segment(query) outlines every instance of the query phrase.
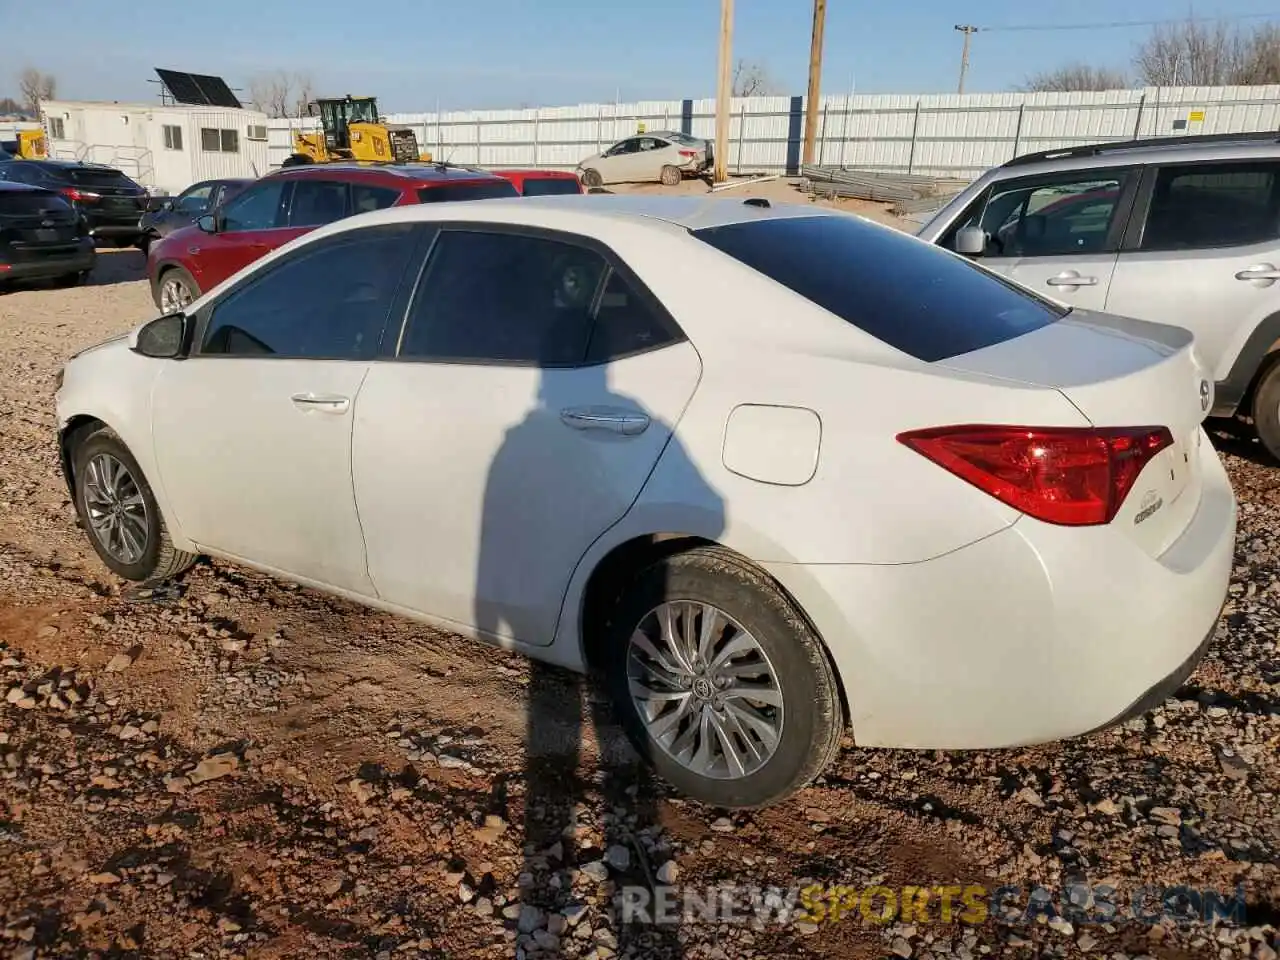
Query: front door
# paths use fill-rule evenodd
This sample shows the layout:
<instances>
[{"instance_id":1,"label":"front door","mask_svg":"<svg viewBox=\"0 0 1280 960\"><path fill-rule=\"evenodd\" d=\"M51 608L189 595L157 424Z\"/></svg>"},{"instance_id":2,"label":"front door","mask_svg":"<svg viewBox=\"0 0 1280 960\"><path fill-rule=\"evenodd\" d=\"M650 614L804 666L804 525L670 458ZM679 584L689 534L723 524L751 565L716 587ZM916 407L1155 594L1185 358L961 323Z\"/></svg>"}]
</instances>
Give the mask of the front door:
<instances>
[{"instance_id":1,"label":"front door","mask_svg":"<svg viewBox=\"0 0 1280 960\"><path fill-rule=\"evenodd\" d=\"M531 231L480 227L442 229L428 261L394 358L372 366L356 411L353 463L356 498L368 547L369 571L382 599L471 628L484 636L550 644L570 577L591 544L630 508L666 444L697 382L701 364L692 346L636 293L638 281L612 269L598 250Z\"/></svg>"},{"instance_id":2,"label":"front door","mask_svg":"<svg viewBox=\"0 0 1280 960\"><path fill-rule=\"evenodd\" d=\"M956 226L978 224L987 235L987 246L980 263L1038 292L1074 307L1101 311L1105 306L1137 174L1126 168L1089 174L1076 172L996 182L973 212L962 215Z\"/></svg>"},{"instance_id":3,"label":"front door","mask_svg":"<svg viewBox=\"0 0 1280 960\"><path fill-rule=\"evenodd\" d=\"M293 184L288 180L267 178L250 187L232 199L217 212L217 231L212 233L194 230L187 249L193 275L201 291L206 292L265 254L306 231L289 225L287 199Z\"/></svg>"},{"instance_id":4,"label":"front door","mask_svg":"<svg viewBox=\"0 0 1280 960\"><path fill-rule=\"evenodd\" d=\"M180 530L202 548L287 574L367 595L373 595L351 483L352 422L361 386L378 349L386 319L418 232L413 224L369 227L333 236L306 247L245 278L203 310L198 318L199 345L190 359L168 365L158 380L153 401L153 427L161 477Z\"/></svg>"}]
</instances>

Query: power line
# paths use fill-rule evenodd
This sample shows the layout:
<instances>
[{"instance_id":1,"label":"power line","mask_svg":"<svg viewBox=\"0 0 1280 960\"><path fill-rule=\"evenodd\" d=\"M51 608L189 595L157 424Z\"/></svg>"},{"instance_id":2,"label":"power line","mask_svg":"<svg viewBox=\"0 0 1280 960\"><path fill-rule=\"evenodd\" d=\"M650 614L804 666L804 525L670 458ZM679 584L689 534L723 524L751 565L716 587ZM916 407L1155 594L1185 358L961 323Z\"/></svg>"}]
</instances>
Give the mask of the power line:
<instances>
[{"instance_id":1,"label":"power line","mask_svg":"<svg viewBox=\"0 0 1280 960\"><path fill-rule=\"evenodd\" d=\"M973 29L982 32L1012 32L1117 29L1157 26L1193 22L1211 22L1234 21L1250 19L1280 19L1280 12L1238 14L1213 17L1189 17L1146 20L1117 21L1080 24L1038 24L981 26Z\"/></svg>"}]
</instances>

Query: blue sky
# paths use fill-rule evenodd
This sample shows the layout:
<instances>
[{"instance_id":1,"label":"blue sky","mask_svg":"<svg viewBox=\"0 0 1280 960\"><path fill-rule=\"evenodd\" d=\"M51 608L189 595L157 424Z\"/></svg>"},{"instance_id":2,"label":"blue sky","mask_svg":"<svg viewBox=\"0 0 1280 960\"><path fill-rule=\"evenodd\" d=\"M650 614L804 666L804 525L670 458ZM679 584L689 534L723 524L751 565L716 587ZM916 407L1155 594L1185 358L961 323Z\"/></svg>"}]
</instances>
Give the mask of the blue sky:
<instances>
[{"instance_id":1,"label":"blue sky","mask_svg":"<svg viewBox=\"0 0 1280 960\"><path fill-rule=\"evenodd\" d=\"M12 77L0 72L0 94L16 92L17 52L58 77L60 97L82 99L153 100L152 66L223 75L231 85L245 88L255 72L279 69L310 72L319 94L373 93L387 112L404 111L575 104L580 102L714 96L719 0L647 0L631 4L597 0L488 0L472 4L431 0L379 0L366 4L344 0L313 0L309 2L138 0L105 4L98 0L0 0L0 33ZM981 26L1073 24L1156 19L1186 14L1191 9L1178 0L1078 0L1039 4L1018 0L972 0L964 5L927 0L893 3L828 0L823 92L954 92L962 42L953 25L963 20ZM968 91L1007 91L1036 70L1075 59L1128 68L1134 46L1147 28L979 33L974 37ZM810 0L736 0L735 56L764 64L780 93L804 93L812 8ZM1279 9L1267 0L1198 0L1196 17L1249 14Z\"/></svg>"}]
</instances>

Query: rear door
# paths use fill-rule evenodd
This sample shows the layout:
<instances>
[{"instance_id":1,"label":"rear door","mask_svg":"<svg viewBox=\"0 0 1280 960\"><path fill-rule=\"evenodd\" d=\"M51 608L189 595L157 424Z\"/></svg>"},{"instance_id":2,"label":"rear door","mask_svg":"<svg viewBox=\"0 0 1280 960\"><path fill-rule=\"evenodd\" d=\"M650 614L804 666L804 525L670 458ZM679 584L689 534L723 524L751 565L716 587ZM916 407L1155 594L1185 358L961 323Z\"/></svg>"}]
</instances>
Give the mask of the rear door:
<instances>
[{"instance_id":1,"label":"rear door","mask_svg":"<svg viewBox=\"0 0 1280 960\"><path fill-rule=\"evenodd\" d=\"M1136 208L1142 214L1126 236L1106 305L1109 312L1184 326L1195 334L1198 351L1212 368L1215 381L1226 381L1245 342L1263 320L1280 309L1280 161L1270 159L1162 166L1150 169ZM1239 387L1245 386L1253 371L1249 369ZM1260 349L1271 347L1270 338Z\"/></svg>"},{"instance_id":2,"label":"rear door","mask_svg":"<svg viewBox=\"0 0 1280 960\"><path fill-rule=\"evenodd\" d=\"M702 369L696 352L637 277L605 249L574 235L471 223L442 228L426 263L391 360L372 365L356 406L352 464L357 502L368 551L370 574L382 600L497 637L541 645L551 643L570 576L591 544L627 512L666 445Z\"/></svg>"},{"instance_id":3,"label":"rear door","mask_svg":"<svg viewBox=\"0 0 1280 960\"><path fill-rule=\"evenodd\" d=\"M954 250L954 238L961 226L980 226L988 236L987 247L981 259L983 265L1073 307L1103 310L1137 185L1137 172L1131 168L1109 169L1092 172L1072 172L997 181L964 212L938 242Z\"/></svg>"}]
</instances>

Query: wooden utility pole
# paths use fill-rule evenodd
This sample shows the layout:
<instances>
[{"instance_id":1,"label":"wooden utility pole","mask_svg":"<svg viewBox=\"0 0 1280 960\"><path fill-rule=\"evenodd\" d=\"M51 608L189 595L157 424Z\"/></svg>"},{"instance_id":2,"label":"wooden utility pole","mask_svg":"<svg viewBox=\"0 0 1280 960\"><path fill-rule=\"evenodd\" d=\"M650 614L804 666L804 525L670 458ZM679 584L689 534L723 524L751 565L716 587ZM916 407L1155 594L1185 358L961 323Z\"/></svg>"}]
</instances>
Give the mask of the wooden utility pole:
<instances>
[{"instance_id":1,"label":"wooden utility pole","mask_svg":"<svg viewBox=\"0 0 1280 960\"><path fill-rule=\"evenodd\" d=\"M962 55L957 93L963 94L969 63L969 56L971 36L979 30L978 26L967 25L955 25L954 29L964 34Z\"/></svg>"},{"instance_id":2,"label":"wooden utility pole","mask_svg":"<svg viewBox=\"0 0 1280 960\"><path fill-rule=\"evenodd\" d=\"M808 166L814 163L815 142L817 134L821 79L821 67L826 4L826 0L814 0L814 6L809 75L806 103L806 115L802 162Z\"/></svg>"},{"instance_id":3,"label":"wooden utility pole","mask_svg":"<svg viewBox=\"0 0 1280 960\"><path fill-rule=\"evenodd\" d=\"M716 183L723 183L727 178L727 166L732 88L732 48L733 0L721 0L721 15L719 53L719 75L717 89L717 98L713 178Z\"/></svg>"}]
</instances>

